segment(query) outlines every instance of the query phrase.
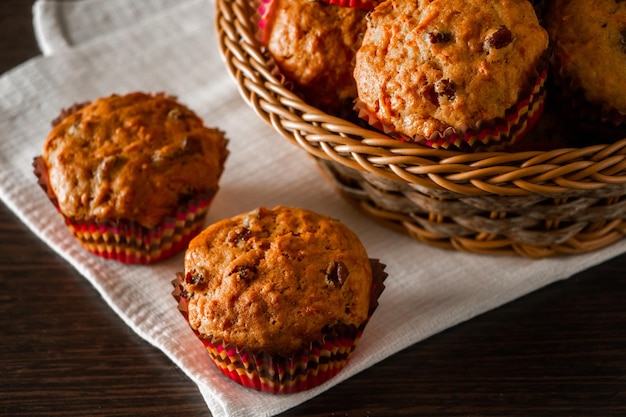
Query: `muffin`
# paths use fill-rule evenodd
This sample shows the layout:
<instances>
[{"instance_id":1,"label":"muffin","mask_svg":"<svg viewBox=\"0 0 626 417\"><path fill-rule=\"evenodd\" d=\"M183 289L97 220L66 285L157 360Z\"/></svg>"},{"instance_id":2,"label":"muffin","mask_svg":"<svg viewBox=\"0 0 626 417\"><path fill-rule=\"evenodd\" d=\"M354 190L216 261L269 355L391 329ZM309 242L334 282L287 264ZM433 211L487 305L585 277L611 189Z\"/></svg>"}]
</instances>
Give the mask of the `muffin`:
<instances>
[{"instance_id":1,"label":"muffin","mask_svg":"<svg viewBox=\"0 0 626 417\"><path fill-rule=\"evenodd\" d=\"M552 65L553 77L561 107L567 109L566 113L578 126L607 139L620 139L626 137L626 45L626 2L611 0L552 0L548 5L545 19L553 47Z\"/></svg>"},{"instance_id":2,"label":"muffin","mask_svg":"<svg viewBox=\"0 0 626 417\"><path fill-rule=\"evenodd\" d=\"M161 93L153 94L135 92L124 95L113 95L73 107L65 111L56 119L43 147L42 155L34 159L34 165L40 184L65 220L72 233L84 247L94 254L126 263L152 263L166 258L185 249L190 239L202 230L210 203L216 193L227 155L227 139L222 131L204 126L202 121L195 113L172 97Z\"/></svg>"},{"instance_id":3,"label":"muffin","mask_svg":"<svg viewBox=\"0 0 626 417\"><path fill-rule=\"evenodd\" d=\"M173 283L175 287L174 295L181 302L179 306L190 326L204 344L214 362L223 373L240 384L257 390L275 393L297 392L321 384L335 375L345 366L377 304L377 300L383 289L384 267L368 258L365 248L354 233L342 223L329 217L301 208L278 206L272 209L262 207L210 225L191 241L185 255L184 270Z\"/></svg>"},{"instance_id":4,"label":"muffin","mask_svg":"<svg viewBox=\"0 0 626 417\"><path fill-rule=\"evenodd\" d=\"M375 126L400 139L436 147L470 149L484 145L499 147L519 140L532 128L543 110L547 61L548 34L540 25L533 7L527 0L502 0L487 2L480 0L386 0L371 12L364 38L356 56L355 76L358 93L357 109L362 117Z\"/></svg>"},{"instance_id":5,"label":"muffin","mask_svg":"<svg viewBox=\"0 0 626 417\"><path fill-rule=\"evenodd\" d=\"M382 2L384 0L318 0L330 4L346 7L359 8L365 10L371 10L375 8L375 6Z\"/></svg>"},{"instance_id":6,"label":"muffin","mask_svg":"<svg viewBox=\"0 0 626 417\"><path fill-rule=\"evenodd\" d=\"M356 96L356 85L353 77L354 57L366 25L365 18L367 11L358 8L340 7L322 2L305 0L274 0L263 4L261 9L263 16L261 20L262 31L262 41L273 59L279 72L296 92L308 103L332 114L343 115L352 113L352 103Z\"/></svg>"}]
</instances>

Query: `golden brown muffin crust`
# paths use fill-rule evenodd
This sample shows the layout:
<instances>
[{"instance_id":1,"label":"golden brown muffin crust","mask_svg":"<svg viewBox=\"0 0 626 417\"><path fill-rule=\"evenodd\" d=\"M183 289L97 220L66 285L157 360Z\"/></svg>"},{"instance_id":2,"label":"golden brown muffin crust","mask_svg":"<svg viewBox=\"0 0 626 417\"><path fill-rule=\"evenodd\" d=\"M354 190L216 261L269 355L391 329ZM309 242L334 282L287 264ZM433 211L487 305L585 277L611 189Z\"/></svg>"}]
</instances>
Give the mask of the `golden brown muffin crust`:
<instances>
[{"instance_id":1,"label":"golden brown muffin crust","mask_svg":"<svg viewBox=\"0 0 626 417\"><path fill-rule=\"evenodd\" d=\"M305 0L273 0L272 11L267 21L266 31L267 35L266 45L282 73L298 87L313 104L336 110L347 101L351 102L356 96L356 85L353 77L354 57L366 25L364 10L330 5L321 2Z\"/></svg>"},{"instance_id":2,"label":"golden brown muffin crust","mask_svg":"<svg viewBox=\"0 0 626 417\"><path fill-rule=\"evenodd\" d=\"M42 158L47 170L49 183L62 213L67 217L109 220L123 219L137 222L146 227L152 227L160 223L164 217L172 214L179 204L190 197L215 193L227 153L225 135L219 130L205 127L197 115L174 99L163 94L149 94L137 92L125 95L114 95L96 100L60 118L48 136L44 146Z\"/></svg>"},{"instance_id":3,"label":"golden brown muffin crust","mask_svg":"<svg viewBox=\"0 0 626 417\"><path fill-rule=\"evenodd\" d=\"M626 1L606 0L551 0L546 15L546 23L559 63L565 75L572 77L576 86L582 88L588 101L607 105L626 115Z\"/></svg>"},{"instance_id":4,"label":"golden brown muffin crust","mask_svg":"<svg viewBox=\"0 0 626 417\"><path fill-rule=\"evenodd\" d=\"M378 119L410 137L417 136L428 137L449 127L460 129L474 128L479 121L488 121L504 116L506 110L515 105L548 46L548 33L540 26L532 5L526 0L499 0L495 1L473 0L388 0L377 6L371 14L362 45L357 53L355 73L359 99Z\"/></svg>"},{"instance_id":5,"label":"golden brown muffin crust","mask_svg":"<svg viewBox=\"0 0 626 417\"><path fill-rule=\"evenodd\" d=\"M191 242L185 256L185 279L183 286L188 299L189 324L205 337L221 338L240 347L246 346L254 350L264 349L271 353L291 354L313 341L321 340L324 327L343 324L359 326L366 321L369 309L372 280L371 266L365 249L353 232L337 220L302 209L279 206L272 209L262 208L212 224Z\"/></svg>"}]
</instances>

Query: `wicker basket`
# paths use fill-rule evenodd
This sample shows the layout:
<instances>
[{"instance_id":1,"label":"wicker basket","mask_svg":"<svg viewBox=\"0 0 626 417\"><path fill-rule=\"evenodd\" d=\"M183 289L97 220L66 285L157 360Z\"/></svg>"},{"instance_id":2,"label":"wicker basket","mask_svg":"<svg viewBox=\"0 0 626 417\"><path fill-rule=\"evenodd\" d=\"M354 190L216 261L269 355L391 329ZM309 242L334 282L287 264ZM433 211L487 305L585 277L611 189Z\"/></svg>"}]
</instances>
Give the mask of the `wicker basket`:
<instances>
[{"instance_id":1,"label":"wicker basket","mask_svg":"<svg viewBox=\"0 0 626 417\"><path fill-rule=\"evenodd\" d=\"M535 151L466 153L436 149L400 142L385 135L323 112L309 105L283 85L272 70L271 61L257 40L256 6L245 0L217 0L216 26L222 56L242 95L255 112L286 138L314 157L328 180L334 184L344 197L382 223L430 245L484 254L516 254L534 258L589 252L609 245L626 235L626 139L609 144Z\"/></svg>"}]
</instances>

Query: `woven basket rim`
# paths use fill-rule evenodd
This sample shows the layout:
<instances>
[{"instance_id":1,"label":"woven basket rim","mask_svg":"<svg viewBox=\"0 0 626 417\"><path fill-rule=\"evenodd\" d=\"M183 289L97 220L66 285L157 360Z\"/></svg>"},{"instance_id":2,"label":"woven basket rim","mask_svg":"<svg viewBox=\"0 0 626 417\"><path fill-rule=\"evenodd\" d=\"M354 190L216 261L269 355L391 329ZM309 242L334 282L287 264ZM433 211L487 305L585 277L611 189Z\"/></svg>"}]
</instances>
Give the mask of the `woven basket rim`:
<instances>
[{"instance_id":1,"label":"woven basket rim","mask_svg":"<svg viewBox=\"0 0 626 417\"><path fill-rule=\"evenodd\" d=\"M520 196L537 194L545 196L558 196L597 190L605 187L626 185L626 138L611 143L546 150L508 152L494 151L469 153L455 150L436 149L413 143L402 142L377 131L358 126L347 120L328 114L304 101L285 86L272 67L271 60L264 51L257 37L258 24L256 9L260 1L232 0L216 0L216 29L221 56L246 103L264 120L285 138L316 158L332 161L346 167L376 175L388 180L397 181L424 188L445 190L462 195L477 196L493 195L504 196Z\"/></svg>"}]
</instances>

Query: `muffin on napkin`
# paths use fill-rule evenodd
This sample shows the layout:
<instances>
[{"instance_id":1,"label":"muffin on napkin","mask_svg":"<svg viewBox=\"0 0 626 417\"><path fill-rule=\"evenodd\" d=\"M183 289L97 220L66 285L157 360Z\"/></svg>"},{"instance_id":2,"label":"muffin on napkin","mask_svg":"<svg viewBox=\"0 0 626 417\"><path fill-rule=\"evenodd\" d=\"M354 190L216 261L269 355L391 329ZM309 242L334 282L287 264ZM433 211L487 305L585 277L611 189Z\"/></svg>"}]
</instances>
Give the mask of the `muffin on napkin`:
<instances>
[{"instance_id":1,"label":"muffin on napkin","mask_svg":"<svg viewBox=\"0 0 626 417\"><path fill-rule=\"evenodd\" d=\"M202 229L209 206L218 189L218 184L228 152L225 134L217 129L205 127L202 121L195 113L172 97L162 93L153 94L135 92L124 95L114 95L76 106L64 111L53 123L53 127L44 144L42 155L34 160L35 172L43 188L64 219L75 238L89 251L97 255L126 263L151 263L161 260L185 249L190 239Z\"/></svg>"},{"instance_id":2,"label":"muffin on napkin","mask_svg":"<svg viewBox=\"0 0 626 417\"><path fill-rule=\"evenodd\" d=\"M191 241L185 255L185 270L173 281L174 295L179 302L179 308L196 334L204 344L214 362L225 375L244 386L271 393L290 393L305 390L320 384L333 377L345 366L377 304L377 300L383 289L384 265L370 259L358 237L344 224L329 217L301 208L278 206L272 209L263 207L212 224Z\"/></svg>"},{"instance_id":3,"label":"muffin on napkin","mask_svg":"<svg viewBox=\"0 0 626 417\"><path fill-rule=\"evenodd\" d=\"M553 46L552 64L554 81L560 106L567 109L566 114L575 124L595 136L610 140L626 138L626 2L613 0L552 0L548 5L545 19Z\"/></svg>"},{"instance_id":4,"label":"muffin on napkin","mask_svg":"<svg viewBox=\"0 0 626 417\"><path fill-rule=\"evenodd\" d=\"M371 124L402 140L422 143L432 147L470 150L479 147L497 148L520 140L536 122L543 110L547 61L548 34L540 25L534 9L528 0L500 0L494 1L470 0L388 0L378 5L370 14L364 38L356 56L355 76L358 92L357 111Z\"/></svg>"}]
</instances>

